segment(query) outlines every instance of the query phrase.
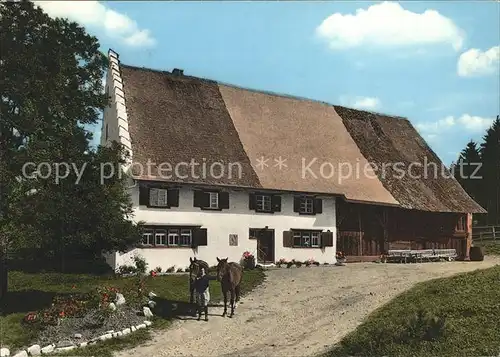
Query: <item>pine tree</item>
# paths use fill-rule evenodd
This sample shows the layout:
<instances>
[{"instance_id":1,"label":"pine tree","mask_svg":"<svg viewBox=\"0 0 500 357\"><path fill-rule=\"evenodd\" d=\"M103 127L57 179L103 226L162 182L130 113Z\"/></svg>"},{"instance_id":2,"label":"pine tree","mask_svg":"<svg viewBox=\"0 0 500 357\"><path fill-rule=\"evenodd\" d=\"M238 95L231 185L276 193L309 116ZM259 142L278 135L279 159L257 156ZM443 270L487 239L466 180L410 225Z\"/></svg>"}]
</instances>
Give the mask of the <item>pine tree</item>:
<instances>
[{"instance_id":1,"label":"pine tree","mask_svg":"<svg viewBox=\"0 0 500 357\"><path fill-rule=\"evenodd\" d=\"M481 186L482 172L480 151L476 142L470 139L465 149L461 152L456 165L454 168L454 176L468 194L479 203L481 203L481 197L480 192Z\"/></svg>"},{"instance_id":2,"label":"pine tree","mask_svg":"<svg viewBox=\"0 0 500 357\"><path fill-rule=\"evenodd\" d=\"M484 141L481 146L481 153L484 176L484 183L481 194L485 203L485 207L488 211L486 223L496 225L500 224L500 116L497 116L496 119L488 130L483 139Z\"/></svg>"}]
</instances>

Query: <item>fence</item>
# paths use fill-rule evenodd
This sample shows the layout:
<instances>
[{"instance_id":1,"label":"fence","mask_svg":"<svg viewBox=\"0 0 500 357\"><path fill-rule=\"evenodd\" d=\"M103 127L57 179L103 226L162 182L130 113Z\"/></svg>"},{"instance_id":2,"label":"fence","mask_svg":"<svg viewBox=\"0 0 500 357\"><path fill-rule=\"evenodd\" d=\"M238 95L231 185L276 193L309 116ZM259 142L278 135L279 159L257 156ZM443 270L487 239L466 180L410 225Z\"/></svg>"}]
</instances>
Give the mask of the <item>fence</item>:
<instances>
[{"instance_id":1,"label":"fence","mask_svg":"<svg viewBox=\"0 0 500 357\"><path fill-rule=\"evenodd\" d=\"M472 237L473 243L492 242L500 244L500 226L476 226L478 227L473 227L472 232Z\"/></svg>"}]
</instances>

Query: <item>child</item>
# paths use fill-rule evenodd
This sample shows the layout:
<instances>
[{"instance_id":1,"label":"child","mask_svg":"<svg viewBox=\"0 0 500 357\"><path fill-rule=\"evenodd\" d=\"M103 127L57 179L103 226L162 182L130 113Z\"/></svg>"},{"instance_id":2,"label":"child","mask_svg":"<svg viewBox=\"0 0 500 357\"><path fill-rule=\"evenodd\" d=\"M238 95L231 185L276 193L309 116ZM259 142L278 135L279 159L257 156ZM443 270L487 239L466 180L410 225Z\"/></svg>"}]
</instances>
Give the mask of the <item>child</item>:
<instances>
[{"instance_id":1,"label":"child","mask_svg":"<svg viewBox=\"0 0 500 357\"><path fill-rule=\"evenodd\" d=\"M194 284L195 284L196 297L198 313L198 321L201 319L202 309L203 308L205 315L205 321L208 321L208 304L210 300L209 284L209 280L216 280L216 277L213 277L206 274L204 268L201 268L200 273L197 277Z\"/></svg>"}]
</instances>

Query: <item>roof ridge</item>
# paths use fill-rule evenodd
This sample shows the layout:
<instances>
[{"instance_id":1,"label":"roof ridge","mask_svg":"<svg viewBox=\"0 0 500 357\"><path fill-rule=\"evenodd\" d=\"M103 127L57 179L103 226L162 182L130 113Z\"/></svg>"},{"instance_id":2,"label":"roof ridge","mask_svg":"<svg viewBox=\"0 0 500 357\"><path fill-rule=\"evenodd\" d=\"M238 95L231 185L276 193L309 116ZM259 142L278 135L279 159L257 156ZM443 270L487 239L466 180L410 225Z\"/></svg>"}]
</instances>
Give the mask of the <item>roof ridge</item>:
<instances>
[{"instance_id":1,"label":"roof ridge","mask_svg":"<svg viewBox=\"0 0 500 357\"><path fill-rule=\"evenodd\" d=\"M188 79L199 80L226 86L251 92L265 94L289 99L293 99L315 103L317 103L333 107L340 107L358 111L387 117L392 119L401 120L407 120L409 121L407 117L372 111L354 108L336 104L333 103L307 97L277 92L261 89L253 88L208 78L183 74L182 76L178 76L167 70L156 69L147 67L141 67L125 64L121 62L120 66L138 70L163 74L176 79L183 78Z\"/></svg>"}]
</instances>

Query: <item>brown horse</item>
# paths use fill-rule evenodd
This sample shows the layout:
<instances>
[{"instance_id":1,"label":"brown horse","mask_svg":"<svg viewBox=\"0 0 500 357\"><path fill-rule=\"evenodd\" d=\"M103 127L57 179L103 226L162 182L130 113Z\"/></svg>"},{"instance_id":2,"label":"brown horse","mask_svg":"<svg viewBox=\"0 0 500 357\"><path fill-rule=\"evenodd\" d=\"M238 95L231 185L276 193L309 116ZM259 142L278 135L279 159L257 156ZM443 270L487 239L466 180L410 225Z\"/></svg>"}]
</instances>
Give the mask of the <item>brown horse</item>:
<instances>
[{"instance_id":1,"label":"brown horse","mask_svg":"<svg viewBox=\"0 0 500 357\"><path fill-rule=\"evenodd\" d=\"M228 258L220 259L217 257L218 264L217 269L217 280L220 281L222 291L224 299L224 311L222 315L223 317L227 315L227 296L230 291L230 296L231 312L229 316L230 318L233 317L235 308L235 302L237 303L240 298L240 285L242 280L243 270L240 264L233 262L228 262Z\"/></svg>"},{"instance_id":2,"label":"brown horse","mask_svg":"<svg viewBox=\"0 0 500 357\"><path fill-rule=\"evenodd\" d=\"M189 275L189 279L190 285L189 283L190 295L190 303L194 303L194 283L201 270L201 267L205 269L206 274L208 274L209 270L209 268L208 263L202 260L197 259L196 257L192 258L190 257Z\"/></svg>"}]
</instances>

